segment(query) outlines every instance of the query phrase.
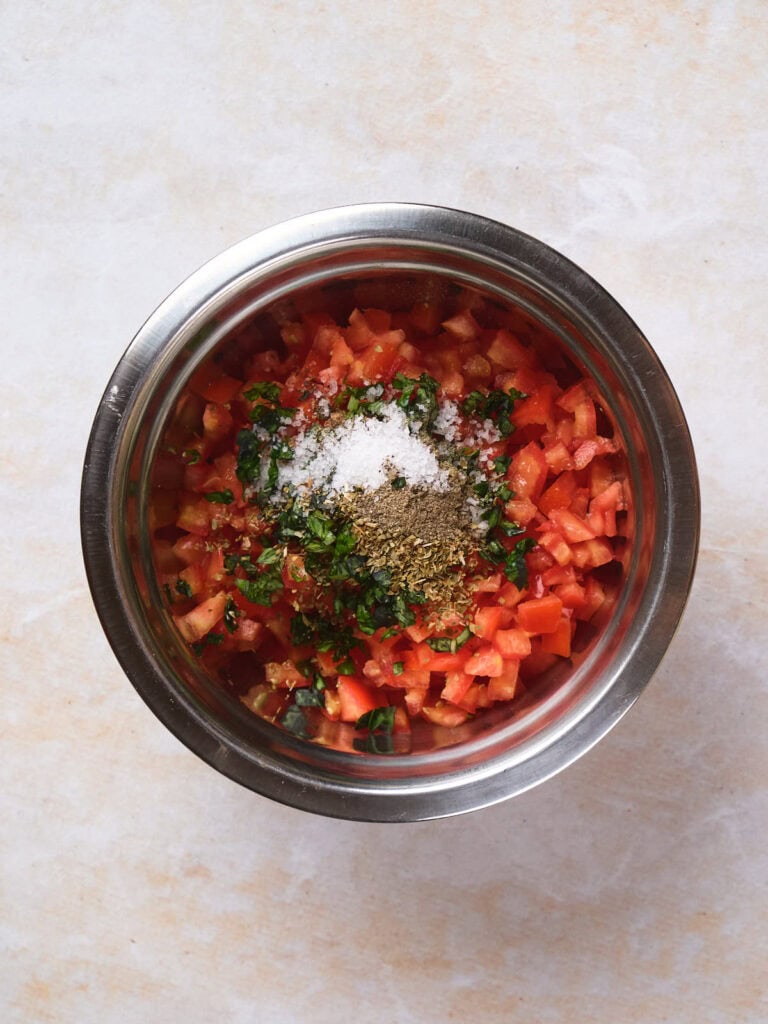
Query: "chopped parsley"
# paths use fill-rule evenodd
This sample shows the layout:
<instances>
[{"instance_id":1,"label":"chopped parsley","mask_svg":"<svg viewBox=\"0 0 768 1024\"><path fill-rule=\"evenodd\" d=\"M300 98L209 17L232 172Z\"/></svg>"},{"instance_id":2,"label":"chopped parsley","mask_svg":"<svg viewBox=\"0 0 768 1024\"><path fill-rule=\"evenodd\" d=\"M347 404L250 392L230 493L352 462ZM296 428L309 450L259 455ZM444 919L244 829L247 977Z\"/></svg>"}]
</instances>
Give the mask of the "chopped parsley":
<instances>
[{"instance_id":1,"label":"chopped parsley","mask_svg":"<svg viewBox=\"0 0 768 1024\"><path fill-rule=\"evenodd\" d=\"M176 580L175 588L178 594L186 598L192 597L193 593L190 583L180 578Z\"/></svg>"}]
</instances>

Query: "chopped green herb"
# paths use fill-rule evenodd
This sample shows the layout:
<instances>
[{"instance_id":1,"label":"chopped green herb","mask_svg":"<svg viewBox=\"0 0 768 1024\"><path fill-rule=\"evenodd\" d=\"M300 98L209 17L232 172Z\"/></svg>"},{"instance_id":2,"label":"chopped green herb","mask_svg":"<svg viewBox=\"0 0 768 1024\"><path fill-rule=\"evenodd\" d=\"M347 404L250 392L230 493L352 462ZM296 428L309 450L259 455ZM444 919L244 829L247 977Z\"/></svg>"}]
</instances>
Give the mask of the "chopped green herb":
<instances>
[{"instance_id":1,"label":"chopped green herb","mask_svg":"<svg viewBox=\"0 0 768 1024\"><path fill-rule=\"evenodd\" d=\"M493 460L493 464L495 472L501 475L505 475L511 462L511 456L506 456L502 455L497 457Z\"/></svg>"},{"instance_id":2,"label":"chopped green herb","mask_svg":"<svg viewBox=\"0 0 768 1024\"><path fill-rule=\"evenodd\" d=\"M289 732L298 737L305 739L309 738L308 725L304 712L299 707L294 704L289 707L279 720L280 724Z\"/></svg>"},{"instance_id":3,"label":"chopped green herb","mask_svg":"<svg viewBox=\"0 0 768 1024\"><path fill-rule=\"evenodd\" d=\"M401 675L403 673L405 666L403 661L398 661L393 664L392 669L394 675L397 676Z\"/></svg>"},{"instance_id":4,"label":"chopped green herb","mask_svg":"<svg viewBox=\"0 0 768 1024\"><path fill-rule=\"evenodd\" d=\"M252 402L262 398L274 403L278 402L280 395L280 388L278 384L271 382L258 382L242 392L247 400Z\"/></svg>"},{"instance_id":5,"label":"chopped green herb","mask_svg":"<svg viewBox=\"0 0 768 1024\"><path fill-rule=\"evenodd\" d=\"M521 590L528 586L528 570L525 555L536 546L536 541L529 537L518 541L514 549L507 555L504 566L504 571L508 580L513 583Z\"/></svg>"},{"instance_id":6,"label":"chopped green herb","mask_svg":"<svg viewBox=\"0 0 768 1024\"><path fill-rule=\"evenodd\" d=\"M234 495L232 491L228 489L225 489L221 491L215 491L209 492L204 495L207 501L213 503L228 504L232 503L234 499Z\"/></svg>"},{"instance_id":7,"label":"chopped green herb","mask_svg":"<svg viewBox=\"0 0 768 1024\"><path fill-rule=\"evenodd\" d=\"M394 724L395 711L397 710L392 706L382 706L374 709L360 716L355 723L355 729L361 730L365 729L372 733L380 730L390 734Z\"/></svg>"},{"instance_id":8,"label":"chopped green herb","mask_svg":"<svg viewBox=\"0 0 768 1024\"><path fill-rule=\"evenodd\" d=\"M436 652L449 653L455 653L471 639L472 634L468 627L465 627L463 631L457 636L452 638L448 637L427 638L426 642L428 646Z\"/></svg>"},{"instance_id":9,"label":"chopped green herb","mask_svg":"<svg viewBox=\"0 0 768 1024\"><path fill-rule=\"evenodd\" d=\"M406 486L407 481L405 477L401 476L397 476L392 480L391 485L394 490L399 490Z\"/></svg>"},{"instance_id":10,"label":"chopped green herb","mask_svg":"<svg viewBox=\"0 0 768 1024\"><path fill-rule=\"evenodd\" d=\"M243 429L236 434L236 442L238 450L237 457L237 468L236 473L239 480L244 483L250 483L259 476L261 465L261 444L254 433L250 430Z\"/></svg>"},{"instance_id":11,"label":"chopped green herb","mask_svg":"<svg viewBox=\"0 0 768 1024\"><path fill-rule=\"evenodd\" d=\"M502 436L509 436L515 428L511 421L511 416L514 410L515 401L523 399L528 396L514 388L510 388L506 391L494 390L484 393L478 390L474 390L465 397L461 407L464 414L470 416L475 416L481 420L489 419L494 423Z\"/></svg>"},{"instance_id":12,"label":"chopped green herb","mask_svg":"<svg viewBox=\"0 0 768 1024\"><path fill-rule=\"evenodd\" d=\"M190 465L194 465L198 463L201 457L200 453L197 449L191 448L193 449L187 449L183 451L182 456L186 463Z\"/></svg>"},{"instance_id":13,"label":"chopped green herb","mask_svg":"<svg viewBox=\"0 0 768 1024\"><path fill-rule=\"evenodd\" d=\"M261 552L256 561L256 564L263 565L272 565L282 560L283 556L283 552L281 548L275 547L267 547Z\"/></svg>"},{"instance_id":14,"label":"chopped green herb","mask_svg":"<svg viewBox=\"0 0 768 1024\"><path fill-rule=\"evenodd\" d=\"M270 435L274 435L285 420L291 420L297 409L290 407L277 406L271 407L266 404L258 404L252 410L250 416L251 422L255 425L260 427Z\"/></svg>"},{"instance_id":15,"label":"chopped green herb","mask_svg":"<svg viewBox=\"0 0 768 1024\"><path fill-rule=\"evenodd\" d=\"M192 597L193 593L190 583L180 578L176 582L175 587L176 591L182 596L186 598Z\"/></svg>"},{"instance_id":16,"label":"chopped green herb","mask_svg":"<svg viewBox=\"0 0 768 1024\"><path fill-rule=\"evenodd\" d=\"M354 675L356 668L354 663L349 657L341 662L336 666L339 675L347 676Z\"/></svg>"},{"instance_id":17,"label":"chopped green herb","mask_svg":"<svg viewBox=\"0 0 768 1024\"><path fill-rule=\"evenodd\" d=\"M169 585L166 582L163 586L163 590L165 594L167 600L169 604L174 604L174 599L173 594Z\"/></svg>"},{"instance_id":18,"label":"chopped green herb","mask_svg":"<svg viewBox=\"0 0 768 1024\"><path fill-rule=\"evenodd\" d=\"M313 687L303 687L293 690L295 704L300 707L319 706L324 706L325 701L323 692Z\"/></svg>"},{"instance_id":19,"label":"chopped green herb","mask_svg":"<svg viewBox=\"0 0 768 1024\"><path fill-rule=\"evenodd\" d=\"M279 571L277 573L271 572L264 573L252 579L236 579L235 584L248 601L257 605L268 606L272 604L272 595L283 589L282 577Z\"/></svg>"},{"instance_id":20,"label":"chopped green herb","mask_svg":"<svg viewBox=\"0 0 768 1024\"><path fill-rule=\"evenodd\" d=\"M198 642L192 644L192 650L197 656L201 655L206 646L218 646L224 639L223 634L210 632Z\"/></svg>"}]
</instances>

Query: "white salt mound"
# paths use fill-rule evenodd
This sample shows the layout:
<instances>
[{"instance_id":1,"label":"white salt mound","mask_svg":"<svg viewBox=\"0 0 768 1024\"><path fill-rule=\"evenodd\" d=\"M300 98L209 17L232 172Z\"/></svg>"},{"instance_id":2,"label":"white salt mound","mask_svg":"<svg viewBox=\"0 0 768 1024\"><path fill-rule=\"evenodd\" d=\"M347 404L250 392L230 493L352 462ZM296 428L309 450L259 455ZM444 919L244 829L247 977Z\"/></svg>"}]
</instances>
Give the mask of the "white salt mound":
<instances>
[{"instance_id":1,"label":"white salt mound","mask_svg":"<svg viewBox=\"0 0 768 1024\"><path fill-rule=\"evenodd\" d=\"M293 461L281 465L278 478L278 489L291 484L298 492L322 489L331 495L342 493L357 487L372 490L384 484L392 473L403 477L410 486L423 485L437 491L446 491L449 486L447 474L439 465L433 451L411 432L405 413L395 405L387 405L382 412L382 419L357 416L328 431L313 431L296 436Z\"/></svg>"}]
</instances>

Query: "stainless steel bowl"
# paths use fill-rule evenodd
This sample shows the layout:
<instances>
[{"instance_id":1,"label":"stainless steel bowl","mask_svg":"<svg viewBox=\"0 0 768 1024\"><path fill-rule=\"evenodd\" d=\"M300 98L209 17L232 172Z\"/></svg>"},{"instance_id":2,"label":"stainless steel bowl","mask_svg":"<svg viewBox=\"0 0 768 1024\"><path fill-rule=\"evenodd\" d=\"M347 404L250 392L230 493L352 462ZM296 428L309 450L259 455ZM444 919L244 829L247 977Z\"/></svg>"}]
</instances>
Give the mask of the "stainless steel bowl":
<instances>
[{"instance_id":1,"label":"stainless steel bowl","mask_svg":"<svg viewBox=\"0 0 768 1024\"><path fill-rule=\"evenodd\" d=\"M683 412L667 375L646 339L621 307L582 270L544 244L513 229L465 212L417 205L377 204L341 208L301 217L259 233L222 253L181 284L148 319L121 358L98 407L86 455L82 488L81 525L86 568L97 612L119 662L146 703L175 735L212 766L243 785L283 803L330 816L371 821L415 820L449 815L485 806L522 792L564 768L595 744L633 704L659 663L680 619L693 576L698 542L699 500L694 456ZM261 720L207 679L190 659L163 610L151 560L147 506L155 456L181 390L195 367L241 324L299 290L388 275L436 275L487 293L556 334L577 364L597 382L605 409L626 446L634 532L615 605L572 667L551 679L536 699L514 714L499 706L458 729L431 729L409 755L387 757L347 753L304 742Z\"/></svg>"}]
</instances>

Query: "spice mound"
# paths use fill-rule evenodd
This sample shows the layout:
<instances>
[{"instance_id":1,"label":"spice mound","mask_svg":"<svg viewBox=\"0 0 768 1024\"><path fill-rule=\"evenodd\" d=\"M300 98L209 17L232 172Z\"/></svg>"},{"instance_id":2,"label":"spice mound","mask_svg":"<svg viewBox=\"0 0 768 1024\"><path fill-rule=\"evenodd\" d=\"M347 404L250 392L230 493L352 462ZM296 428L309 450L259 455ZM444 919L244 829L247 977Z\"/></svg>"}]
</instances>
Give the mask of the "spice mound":
<instances>
[{"instance_id":1,"label":"spice mound","mask_svg":"<svg viewBox=\"0 0 768 1024\"><path fill-rule=\"evenodd\" d=\"M456 484L441 492L423 486L393 486L393 480L373 490L353 492L342 499L341 507L352 523L357 551L366 558L372 569L386 569L391 573L393 590L421 591L430 605L438 610L466 605L470 598L463 586L462 569L467 565L478 542L478 530L469 513L466 493Z\"/></svg>"},{"instance_id":2,"label":"spice mound","mask_svg":"<svg viewBox=\"0 0 768 1024\"><path fill-rule=\"evenodd\" d=\"M579 375L550 337L540 346L514 331L512 314L478 295L442 288L402 305L402 293L393 292L395 310L356 308L340 323L326 312L291 313L281 306L265 334L255 321L250 348L242 338L193 374L165 440L150 512L158 581L180 636L213 677L255 713L299 737L354 752L381 754L408 750L414 729L455 728L493 705L519 706L521 697L590 635L590 622L609 609L618 591L627 533L626 461L592 381Z\"/></svg>"}]
</instances>

